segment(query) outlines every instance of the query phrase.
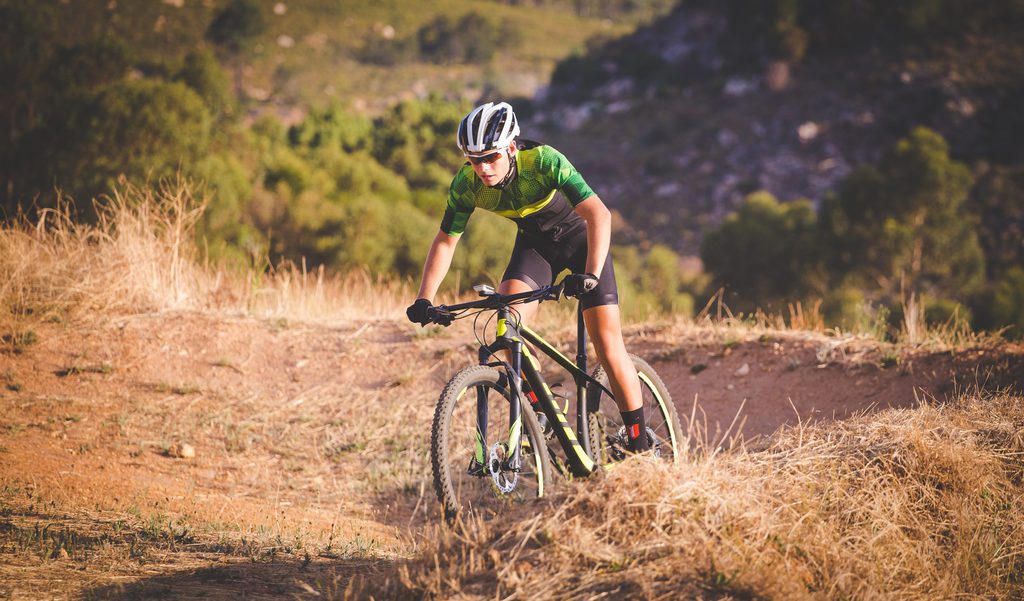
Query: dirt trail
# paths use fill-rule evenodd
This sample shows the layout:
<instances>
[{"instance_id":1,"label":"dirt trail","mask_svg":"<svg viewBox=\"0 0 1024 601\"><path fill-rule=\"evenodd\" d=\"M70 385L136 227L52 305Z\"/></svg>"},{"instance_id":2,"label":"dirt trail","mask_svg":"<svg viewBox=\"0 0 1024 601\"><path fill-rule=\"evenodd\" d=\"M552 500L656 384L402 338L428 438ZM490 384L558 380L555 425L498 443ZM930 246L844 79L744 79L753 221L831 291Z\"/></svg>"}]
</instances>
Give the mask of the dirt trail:
<instances>
[{"instance_id":1,"label":"dirt trail","mask_svg":"<svg viewBox=\"0 0 1024 601\"><path fill-rule=\"evenodd\" d=\"M273 598L341 588L351 573L375 569L412 552L422 528L437 522L427 455L433 402L445 380L474 357L468 324L432 334L392 321L311 324L194 314L161 314L117 319L87 327L49 324L34 331L36 343L0 358L0 598L191 598L201 591L206 598ZM677 326L631 329L626 336L631 350L651 360L669 387L682 416L689 416L696 396L700 419L712 440L719 440L740 409L744 437L769 434L781 425L876 408L908 406L924 394L941 397L952 390L951 382L1020 386L1024 379L1024 354L1019 347L946 353L893 353L875 343L790 332L767 333ZM181 457L183 444L194 449L195 457Z\"/></svg>"},{"instance_id":2,"label":"dirt trail","mask_svg":"<svg viewBox=\"0 0 1024 601\"><path fill-rule=\"evenodd\" d=\"M770 434L781 426L826 419L840 419L860 412L912 406L919 402L944 399L955 392L976 388L994 389L1008 387L1020 390L1024 383L1024 355L1020 346L943 352L922 350L898 352L876 342L853 338L838 339L798 332L776 332L727 337L723 340L703 341L695 334L671 345L663 337L654 342L639 340L640 354L654 358L654 364L670 389L681 417L693 414L701 428L706 430L710 440L741 433L745 439Z\"/></svg>"}]
</instances>

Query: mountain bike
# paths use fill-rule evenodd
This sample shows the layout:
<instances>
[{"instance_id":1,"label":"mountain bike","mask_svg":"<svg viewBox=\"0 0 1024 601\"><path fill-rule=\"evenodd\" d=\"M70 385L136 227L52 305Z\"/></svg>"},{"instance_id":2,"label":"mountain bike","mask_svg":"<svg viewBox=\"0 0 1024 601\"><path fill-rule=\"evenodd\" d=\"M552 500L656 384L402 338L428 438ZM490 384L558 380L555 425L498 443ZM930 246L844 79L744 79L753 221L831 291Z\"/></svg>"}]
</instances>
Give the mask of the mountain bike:
<instances>
[{"instance_id":1,"label":"mountain bike","mask_svg":"<svg viewBox=\"0 0 1024 601\"><path fill-rule=\"evenodd\" d=\"M479 363L459 371L444 387L436 406L432 429L431 454L435 489L448 522L465 509L494 513L506 505L544 496L552 483L552 469L568 478L583 478L604 466L610 467L627 456L626 432L603 368L587 374L586 334L581 306L577 305L577 341L575 363L520 320L515 305L561 298L561 284L517 294L501 295L488 285L474 286L482 299L465 303L432 307L427 314L432 322L447 326L457 319L475 317L474 328L479 346ZM667 388L651 366L638 357L631 356L641 383L651 454L674 463L681 454L681 427ZM575 385L575 429L568 424L569 399L549 386L529 345L539 350L571 377ZM495 336L490 344L484 339L491 321L496 317ZM482 328L476 327L482 315L488 316Z\"/></svg>"}]
</instances>

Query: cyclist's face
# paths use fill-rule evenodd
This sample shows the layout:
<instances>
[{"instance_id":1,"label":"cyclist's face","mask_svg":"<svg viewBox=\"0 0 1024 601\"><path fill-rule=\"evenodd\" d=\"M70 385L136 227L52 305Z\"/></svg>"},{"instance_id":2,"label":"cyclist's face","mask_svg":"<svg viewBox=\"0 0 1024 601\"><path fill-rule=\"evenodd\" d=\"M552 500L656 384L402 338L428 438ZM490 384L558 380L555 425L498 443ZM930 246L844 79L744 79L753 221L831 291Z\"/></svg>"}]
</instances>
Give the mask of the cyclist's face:
<instances>
[{"instance_id":1,"label":"cyclist's face","mask_svg":"<svg viewBox=\"0 0 1024 601\"><path fill-rule=\"evenodd\" d=\"M515 147L514 141L508 148L479 157L467 157L475 172L484 184L488 186L492 186L500 182L507 174L510 168L510 163Z\"/></svg>"}]
</instances>

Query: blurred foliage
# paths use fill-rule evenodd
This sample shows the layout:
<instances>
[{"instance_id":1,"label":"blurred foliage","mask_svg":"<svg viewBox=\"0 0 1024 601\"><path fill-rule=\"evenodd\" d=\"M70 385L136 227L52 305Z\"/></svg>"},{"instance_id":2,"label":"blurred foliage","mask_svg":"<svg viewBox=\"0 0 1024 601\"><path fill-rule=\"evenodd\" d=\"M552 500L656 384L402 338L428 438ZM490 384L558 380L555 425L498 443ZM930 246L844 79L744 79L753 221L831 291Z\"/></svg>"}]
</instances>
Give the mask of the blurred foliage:
<instances>
[{"instance_id":1,"label":"blurred foliage","mask_svg":"<svg viewBox=\"0 0 1024 601\"><path fill-rule=\"evenodd\" d=\"M421 57L439 64L468 63L485 63L491 60L499 48L514 48L520 40L517 30L505 27L477 12L469 12L457 19L453 19L447 15L440 15L420 28L417 35Z\"/></svg>"},{"instance_id":2,"label":"blurred foliage","mask_svg":"<svg viewBox=\"0 0 1024 601\"><path fill-rule=\"evenodd\" d=\"M995 282L986 299L986 303L982 305L984 313L982 327L995 328L1009 327L1007 334L1011 337L1018 339L1024 338L1024 268L1018 265L1010 269L999 279Z\"/></svg>"},{"instance_id":3,"label":"blurred foliage","mask_svg":"<svg viewBox=\"0 0 1024 601\"><path fill-rule=\"evenodd\" d=\"M979 221L967 208L974 179L965 165L950 158L948 145L938 133L918 127L892 147L877 165L858 168L832 193L827 195L818 216L807 201L780 203L767 192L752 193L738 211L706 236L701 253L715 287L725 287L727 303L736 310L770 309L781 312L787 302L824 299L823 310L830 324L871 329L879 314L877 307L885 307L885 318L897 324L902 317L902 304L912 296L924 299L925 321L934 325L973 317L976 325L988 328L1011 323L1018 318L1010 307L1019 292L1019 280L1009 275L988 285L986 278L986 256L979 241ZM1011 274L1020 264L1019 209L1024 196L1015 184L1016 171L997 170L986 177L986 185L1013 197L996 202L999 211L982 211L988 227L989 272ZM992 188L977 193L984 199L992 198Z\"/></svg>"},{"instance_id":4,"label":"blurred foliage","mask_svg":"<svg viewBox=\"0 0 1024 601\"><path fill-rule=\"evenodd\" d=\"M610 19L632 17L639 14L640 18L647 19L663 13L670 9L677 0L500 0L505 3L516 6L553 6L570 8L582 17Z\"/></svg>"},{"instance_id":5,"label":"blurred foliage","mask_svg":"<svg viewBox=\"0 0 1024 601\"><path fill-rule=\"evenodd\" d=\"M206 32L206 36L209 41L229 52L237 53L242 51L267 29L267 25L257 0L230 0L214 17Z\"/></svg>"},{"instance_id":6,"label":"blurred foliage","mask_svg":"<svg viewBox=\"0 0 1024 601\"><path fill-rule=\"evenodd\" d=\"M986 258L988 275L997 279L1012 268L1024 265L1024 165L1006 166L983 164L978 170L978 181L971 193L968 205L972 214L980 217L978 236Z\"/></svg>"},{"instance_id":7,"label":"blurred foliage","mask_svg":"<svg viewBox=\"0 0 1024 601\"><path fill-rule=\"evenodd\" d=\"M183 63L173 76L174 81L180 81L196 92L203 100L215 120L231 117L237 109L235 98L231 90L226 73L212 52L204 49L197 49L186 54Z\"/></svg>"},{"instance_id":8,"label":"blurred foliage","mask_svg":"<svg viewBox=\"0 0 1024 601\"><path fill-rule=\"evenodd\" d=\"M693 314L695 297L702 294L707 284L707 277L698 270L692 271L685 270L680 257L667 246L655 244L644 254L634 246L613 246L612 251L620 300L625 315L636 320L667 313L689 315Z\"/></svg>"},{"instance_id":9,"label":"blurred foliage","mask_svg":"<svg viewBox=\"0 0 1024 601\"><path fill-rule=\"evenodd\" d=\"M519 30L507 22L500 22L473 10L456 18L442 13L419 27L413 35L406 37L395 36L391 29L389 36L375 35L367 39L358 55L362 62L385 66L418 60L443 65L466 64L488 64L499 50L513 50L521 44L522 36Z\"/></svg>"},{"instance_id":10,"label":"blurred foliage","mask_svg":"<svg viewBox=\"0 0 1024 601\"><path fill-rule=\"evenodd\" d=\"M738 211L728 217L722 225L708 234L703 242L701 254L706 267L714 276L714 287L726 287L728 304L736 310L750 311L757 307L779 310L786 299L802 299L821 292L825 286L819 243L819 234L816 214L808 200L781 203L768 192L756 192L748 196Z\"/></svg>"},{"instance_id":11,"label":"blurred foliage","mask_svg":"<svg viewBox=\"0 0 1024 601\"><path fill-rule=\"evenodd\" d=\"M209 110L196 92L182 83L143 79L125 79L104 87L87 101L70 108L66 134L60 137L67 142L56 164L65 181L72 181L84 189L98 192L111 189L117 178L122 175L135 182L172 176L179 171L189 171L208 150L211 132L211 119Z\"/></svg>"},{"instance_id":12,"label":"blurred foliage","mask_svg":"<svg viewBox=\"0 0 1024 601\"><path fill-rule=\"evenodd\" d=\"M821 219L827 244L830 271L874 292L879 300L892 303L905 292L926 293L934 297L963 300L980 290L984 283L984 257L979 244L974 221L965 211L965 204L973 182L968 167L950 158L948 146L939 134L923 128L916 128L889 151L877 167L868 166L858 169L841 185L838 192L827 196L823 204Z\"/></svg>"},{"instance_id":13,"label":"blurred foliage","mask_svg":"<svg viewBox=\"0 0 1024 601\"><path fill-rule=\"evenodd\" d=\"M337 101L313 108L290 127L274 118L242 119L253 106L238 98L242 61L273 32L274 19L254 0L218 2L197 35L207 39L163 61L140 61L115 28L95 27L76 37L63 35L55 4L0 0L0 75L9 86L0 99L0 207L10 217L31 204L49 206L60 188L82 200L106 193L118 178L152 182L178 173L204 182L210 202L197 231L211 256L261 264L286 260L416 277L443 210L448 183L463 160L454 144L455 127L470 105L433 96L400 103L372 117ZM660 312L689 313L713 291L725 286L729 305L744 312L760 307L783 311L789 302L821 299L830 323L874 329L892 326L908 293L924 299L925 318L933 323L968 314L978 326L1024 331L1024 235L1024 172L1018 164L1019 88L1001 94L1002 104L977 116L1002 149L973 172L952 157L945 139L923 128L912 130L875 165L861 166L824 200L817 214L808 200L781 203L768 193L755 192L718 228L708 233L701 251L708 274L690 267L666 245L613 248L625 312L638 319ZM755 6L731 0L715 5L729 17L728 39L736 61L801 60L810 54L881 43L913 43L927 32L952 36L1022 19L1021 2L998 0L970 9L963 0L913 0L909 2L772 0ZM363 50L369 63L491 63L498 52L527 44L529 33L489 14L460 10L409 20L404 36L375 30ZM479 281L498 283L513 243L515 226L481 210L463 237L448 283L464 289ZM664 57L634 40L607 37L589 44L588 53L562 63L557 78L607 78L609 61L638 80L669 78ZM661 8L669 3L628 0L520 0L506 4L571 7L577 14L607 18ZM706 1L687 0L683 6L710 6ZM233 66L233 83L221 61Z\"/></svg>"}]
</instances>

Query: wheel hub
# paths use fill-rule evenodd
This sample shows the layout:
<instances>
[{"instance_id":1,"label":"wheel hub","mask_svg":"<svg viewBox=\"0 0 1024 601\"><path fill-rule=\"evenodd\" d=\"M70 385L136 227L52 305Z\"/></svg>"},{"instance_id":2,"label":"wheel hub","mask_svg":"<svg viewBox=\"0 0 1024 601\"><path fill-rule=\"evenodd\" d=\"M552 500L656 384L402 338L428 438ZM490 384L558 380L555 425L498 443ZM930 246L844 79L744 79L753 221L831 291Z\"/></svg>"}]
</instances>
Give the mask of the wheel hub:
<instances>
[{"instance_id":1,"label":"wheel hub","mask_svg":"<svg viewBox=\"0 0 1024 601\"><path fill-rule=\"evenodd\" d=\"M507 444L503 442L498 442L491 446L489 454L489 460L487 466L492 479L499 492L503 494L507 494L516 488L518 473L510 470L504 470L502 466L505 464L508 456Z\"/></svg>"}]
</instances>

